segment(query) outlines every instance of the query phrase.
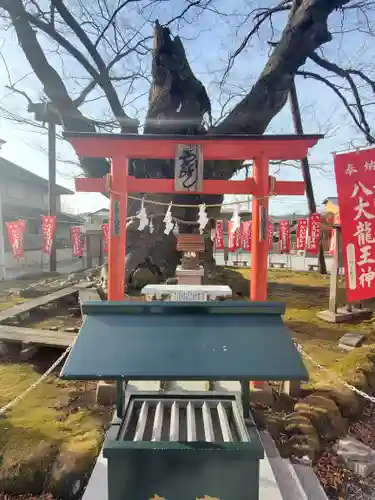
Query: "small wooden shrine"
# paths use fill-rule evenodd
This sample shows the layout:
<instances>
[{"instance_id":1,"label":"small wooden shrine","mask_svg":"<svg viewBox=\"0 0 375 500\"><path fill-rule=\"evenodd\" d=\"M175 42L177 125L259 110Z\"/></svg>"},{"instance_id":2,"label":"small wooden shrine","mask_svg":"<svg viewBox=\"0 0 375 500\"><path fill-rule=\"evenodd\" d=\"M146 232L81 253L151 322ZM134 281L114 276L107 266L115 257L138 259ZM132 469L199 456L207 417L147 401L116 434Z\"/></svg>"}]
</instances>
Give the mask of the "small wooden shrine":
<instances>
[{"instance_id":1,"label":"small wooden shrine","mask_svg":"<svg viewBox=\"0 0 375 500\"><path fill-rule=\"evenodd\" d=\"M176 276L178 280L178 284L187 285L197 285L201 284L204 273L203 266L199 265L200 260L199 253L205 251L205 245L204 236L199 234L181 234L177 236L177 250L183 252L181 260L181 265L176 268Z\"/></svg>"}]
</instances>

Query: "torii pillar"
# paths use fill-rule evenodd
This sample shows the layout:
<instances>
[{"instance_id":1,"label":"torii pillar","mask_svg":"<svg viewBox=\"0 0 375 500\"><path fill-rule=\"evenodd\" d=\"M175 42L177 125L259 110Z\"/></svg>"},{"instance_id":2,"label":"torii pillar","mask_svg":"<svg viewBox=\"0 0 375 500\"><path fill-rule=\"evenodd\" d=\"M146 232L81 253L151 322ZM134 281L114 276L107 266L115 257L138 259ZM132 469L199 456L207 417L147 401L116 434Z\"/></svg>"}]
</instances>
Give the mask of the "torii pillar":
<instances>
[{"instance_id":1,"label":"torii pillar","mask_svg":"<svg viewBox=\"0 0 375 500\"><path fill-rule=\"evenodd\" d=\"M267 285L268 263L268 240L267 235L268 213L270 190L269 163L265 153L253 159L253 178L256 185L258 196L252 198L252 242L258 242L252 245L252 264L251 287L250 296L252 300L263 301L267 301Z\"/></svg>"}]
</instances>

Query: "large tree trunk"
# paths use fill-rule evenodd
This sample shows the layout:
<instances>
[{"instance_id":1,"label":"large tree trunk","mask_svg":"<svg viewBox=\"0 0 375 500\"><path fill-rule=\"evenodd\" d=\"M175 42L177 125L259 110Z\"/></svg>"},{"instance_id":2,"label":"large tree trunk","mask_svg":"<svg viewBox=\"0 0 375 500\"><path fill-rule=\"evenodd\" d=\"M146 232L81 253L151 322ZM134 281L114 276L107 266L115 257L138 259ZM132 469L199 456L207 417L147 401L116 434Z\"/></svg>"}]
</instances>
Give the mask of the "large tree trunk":
<instances>
[{"instance_id":1,"label":"large tree trunk","mask_svg":"<svg viewBox=\"0 0 375 500\"><path fill-rule=\"evenodd\" d=\"M194 75L187 60L183 46L178 36L172 39L169 29L156 22L154 33L154 46L152 70L152 84L149 95L149 107L144 132L152 134L173 134L192 135L205 134L206 130L203 125L204 115L211 116L211 106L205 87ZM178 205L195 205L202 203L221 204L223 196L204 197L189 195L162 196L148 195L147 199L165 203L165 206L146 204L148 214L154 215L155 229L153 234L148 236L138 232L136 224L130 227L128 233L127 258L127 274L131 273L134 268L145 260L146 256L167 276L172 275L181 257L176 250L176 240L173 235L166 237L162 220L166 211L166 205L171 201ZM152 160L135 160L132 165L133 174L138 177L151 177L174 178L174 161ZM194 222L197 218L197 209L193 207L173 207L172 214L178 222L180 232L196 232L197 225L183 222ZM212 178L220 168L219 162L205 162L204 171L204 178ZM141 203L132 201L129 205L130 214L135 215ZM212 251L205 254L205 264L209 267L212 263ZM240 162L234 162L233 169L239 168Z\"/></svg>"}]
</instances>

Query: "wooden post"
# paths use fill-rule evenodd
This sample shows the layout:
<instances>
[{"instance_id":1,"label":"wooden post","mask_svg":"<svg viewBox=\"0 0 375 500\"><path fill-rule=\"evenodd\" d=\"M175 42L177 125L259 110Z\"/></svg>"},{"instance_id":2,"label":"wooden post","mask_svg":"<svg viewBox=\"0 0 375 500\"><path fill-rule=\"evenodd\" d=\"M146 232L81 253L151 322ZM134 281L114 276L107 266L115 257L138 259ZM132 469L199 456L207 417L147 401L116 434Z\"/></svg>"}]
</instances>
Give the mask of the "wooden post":
<instances>
[{"instance_id":1,"label":"wooden post","mask_svg":"<svg viewBox=\"0 0 375 500\"><path fill-rule=\"evenodd\" d=\"M301 168L305 184L307 201L310 215L316 212L316 205L312 183L308 158L304 157L301 161ZM303 128L297 93L294 79L289 93L291 109L295 132L298 134L303 134ZM326 264L325 259L323 245L320 241L318 260L319 264L319 270L321 274L327 274Z\"/></svg>"},{"instance_id":2,"label":"wooden post","mask_svg":"<svg viewBox=\"0 0 375 500\"><path fill-rule=\"evenodd\" d=\"M337 302L338 280L340 266L341 242L341 228L336 228L334 234L335 248L333 257L331 273L330 280L329 305L329 311L334 314L336 314L338 305Z\"/></svg>"},{"instance_id":3,"label":"wooden post","mask_svg":"<svg viewBox=\"0 0 375 500\"><path fill-rule=\"evenodd\" d=\"M268 237L267 233L268 213L269 177L269 166L268 159L264 154L254 159L253 166L253 177L256 184L256 196L253 197L252 204L252 237L253 245L251 286L250 299L254 301L263 301L267 300L268 246Z\"/></svg>"},{"instance_id":4,"label":"wooden post","mask_svg":"<svg viewBox=\"0 0 375 500\"><path fill-rule=\"evenodd\" d=\"M127 191L128 159L121 157L114 157L112 161L111 175L109 228L110 233L108 255L108 300L115 301L119 301L124 300L125 292L125 269L126 247L126 233L127 201L128 195Z\"/></svg>"},{"instance_id":5,"label":"wooden post","mask_svg":"<svg viewBox=\"0 0 375 500\"><path fill-rule=\"evenodd\" d=\"M54 122L50 121L48 123L48 155L49 175L48 179L49 199L49 216L56 216L56 169L56 126ZM56 227L53 237L51 252L50 257L50 271L52 272L56 271L57 267L56 248L56 240L57 222Z\"/></svg>"}]
</instances>

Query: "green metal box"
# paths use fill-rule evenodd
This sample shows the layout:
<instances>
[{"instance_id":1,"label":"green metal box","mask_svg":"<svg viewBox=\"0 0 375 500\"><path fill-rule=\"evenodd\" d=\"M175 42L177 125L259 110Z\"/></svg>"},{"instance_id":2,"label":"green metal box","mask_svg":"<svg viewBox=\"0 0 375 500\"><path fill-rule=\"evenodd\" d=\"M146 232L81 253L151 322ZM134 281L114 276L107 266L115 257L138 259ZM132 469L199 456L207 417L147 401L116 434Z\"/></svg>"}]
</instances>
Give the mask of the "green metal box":
<instances>
[{"instance_id":1,"label":"green metal box","mask_svg":"<svg viewBox=\"0 0 375 500\"><path fill-rule=\"evenodd\" d=\"M123 420L112 426L104 444L103 453L108 462L108 500L191 500L212 498L222 500L259 500L259 460L265 456L254 423L249 432L242 415L242 408L234 395L204 394L194 396L190 394L178 395L174 394L148 395L138 393L130 396L126 406Z\"/></svg>"}]
</instances>

